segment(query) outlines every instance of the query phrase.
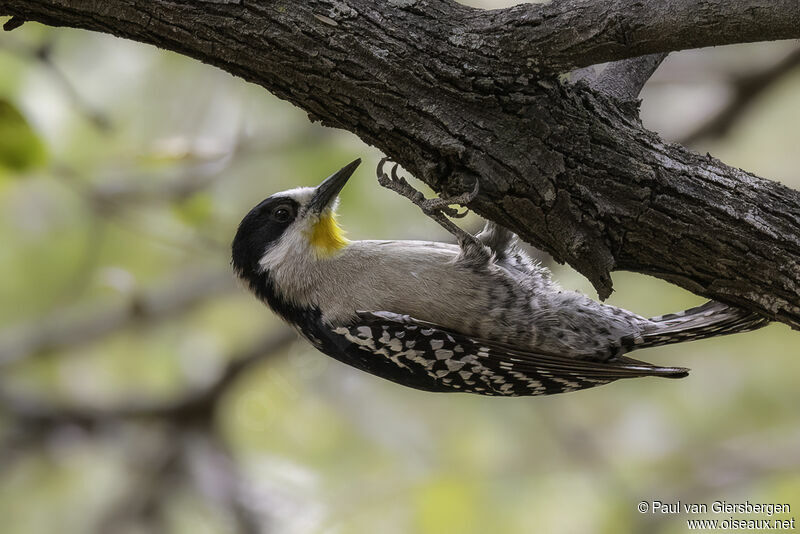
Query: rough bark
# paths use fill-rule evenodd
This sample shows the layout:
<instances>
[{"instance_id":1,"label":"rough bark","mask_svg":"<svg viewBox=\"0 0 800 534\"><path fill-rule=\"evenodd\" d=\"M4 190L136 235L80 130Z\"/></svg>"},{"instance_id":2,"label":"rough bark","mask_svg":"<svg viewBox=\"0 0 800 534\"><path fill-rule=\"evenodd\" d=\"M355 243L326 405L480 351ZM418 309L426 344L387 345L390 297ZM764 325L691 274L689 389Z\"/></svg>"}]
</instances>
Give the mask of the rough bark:
<instances>
[{"instance_id":1,"label":"rough bark","mask_svg":"<svg viewBox=\"0 0 800 534\"><path fill-rule=\"evenodd\" d=\"M584 81L592 88L624 103L634 103L638 108L638 96L647 81L667 56L667 53L658 53L612 62L605 65L584 67L570 74L570 81L574 83Z\"/></svg>"},{"instance_id":2,"label":"rough bark","mask_svg":"<svg viewBox=\"0 0 800 534\"><path fill-rule=\"evenodd\" d=\"M482 192L470 207L483 216L503 224L589 277L603 299L611 293L610 271L623 269L656 275L702 295L747 307L800 329L800 193L664 141L642 128L632 105L581 83L572 85L559 82L557 75L573 68L693 47L800 36L800 5L795 0L615 1L563 1L491 11L474 10L447 0L347 0L294 2L176 1L0 0L0 12L48 24L97 30L153 44L208 62L253 82L308 111L310 118L353 132L379 148L438 191L451 195L468 190L479 179Z\"/></svg>"}]
</instances>

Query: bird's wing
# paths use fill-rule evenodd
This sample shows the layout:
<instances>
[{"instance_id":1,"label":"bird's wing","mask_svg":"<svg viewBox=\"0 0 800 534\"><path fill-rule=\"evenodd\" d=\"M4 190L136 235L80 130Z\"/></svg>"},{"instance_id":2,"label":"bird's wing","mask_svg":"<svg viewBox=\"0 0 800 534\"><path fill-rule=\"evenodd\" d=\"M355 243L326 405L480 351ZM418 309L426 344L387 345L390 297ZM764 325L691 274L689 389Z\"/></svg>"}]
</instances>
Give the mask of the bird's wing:
<instances>
[{"instance_id":1,"label":"bird's wing","mask_svg":"<svg viewBox=\"0 0 800 534\"><path fill-rule=\"evenodd\" d=\"M350 325L333 327L332 333L340 338L340 342L357 346L359 351L371 353L371 357L380 356L382 361L390 360L393 365L403 370L397 377L381 375L401 383L416 377L416 388L444 391L460 391L492 395L545 395L578 390L608 383L618 379L648 376L678 378L688 375L688 370L683 368L659 367L625 357L609 362L601 362L571 359L554 354L535 352L488 340L469 337L438 325L391 312L357 312L358 319Z\"/></svg>"}]
</instances>

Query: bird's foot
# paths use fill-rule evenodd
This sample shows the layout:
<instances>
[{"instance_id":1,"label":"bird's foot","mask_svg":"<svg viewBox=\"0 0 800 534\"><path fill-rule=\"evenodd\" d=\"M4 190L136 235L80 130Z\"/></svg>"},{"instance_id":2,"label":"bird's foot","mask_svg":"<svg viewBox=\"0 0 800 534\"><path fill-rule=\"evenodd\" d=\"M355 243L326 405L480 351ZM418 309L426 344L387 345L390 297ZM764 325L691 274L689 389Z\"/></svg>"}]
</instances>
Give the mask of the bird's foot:
<instances>
[{"instance_id":1,"label":"bird's foot","mask_svg":"<svg viewBox=\"0 0 800 534\"><path fill-rule=\"evenodd\" d=\"M405 179L397 174L398 164L394 163L389 175L383 171L384 165L390 158L383 157L379 163L377 169L377 177L380 185L398 193L407 198L416 205L428 216L434 220L458 239L459 243L462 247L473 245L483 248L483 246L476 237L462 229L447 218L463 218L469 211L466 205L477 197L479 190L479 183L477 179L473 191L465 193L452 197L443 197L428 199L423 194L408 183ZM464 206L465 210L461 211L451 205L458 204Z\"/></svg>"},{"instance_id":2,"label":"bird's foot","mask_svg":"<svg viewBox=\"0 0 800 534\"><path fill-rule=\"evenodd\" d=\"M439 213L452 218L463 218L470 212L466 205L477 197L479 186L477 180L475 188L470 192L451 197L444 197L425 199L417 205L430 217L432 214ZM464 207L463 212L457 209L452 207L455 203ZM392 172L396 171L396 164ZM420 196L422 194L417 192Z\"/></svg>"}]
</instances>

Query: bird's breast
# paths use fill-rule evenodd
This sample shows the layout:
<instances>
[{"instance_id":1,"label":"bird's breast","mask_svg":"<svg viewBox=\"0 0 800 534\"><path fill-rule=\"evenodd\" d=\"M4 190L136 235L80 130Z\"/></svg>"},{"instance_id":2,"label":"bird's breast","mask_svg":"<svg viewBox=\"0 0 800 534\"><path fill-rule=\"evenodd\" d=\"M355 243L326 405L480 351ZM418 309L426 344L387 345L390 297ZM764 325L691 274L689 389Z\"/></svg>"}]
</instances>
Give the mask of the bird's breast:
<instances>
[{"instance_id":1,"label":"bird's breast","mask_svg":"<svg viewBox=\"0 0 800 534\"><path fill-rule=\"evenodd\" d=\"M333 259L317 263L319 270L314 275L314 303L321 310L323 319L330 324L347 324L353 320L357 311L386 311L407 315L467 334L478 335L501 341L509 341L528 334L527 322L529 303L528 292L517 284L500 268L490 265L482 271L456 261L460 250L457 246L439 243L399 241L362 241L352 243Z\"/></svg>"}]
</instances>

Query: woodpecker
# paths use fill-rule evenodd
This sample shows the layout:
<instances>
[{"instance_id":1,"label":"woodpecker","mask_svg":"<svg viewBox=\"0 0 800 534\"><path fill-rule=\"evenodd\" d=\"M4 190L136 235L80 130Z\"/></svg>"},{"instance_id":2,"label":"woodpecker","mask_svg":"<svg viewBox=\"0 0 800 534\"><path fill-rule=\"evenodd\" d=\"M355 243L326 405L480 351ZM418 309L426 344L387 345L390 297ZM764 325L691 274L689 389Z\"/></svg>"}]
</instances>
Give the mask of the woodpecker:
<instances>
[{"instance_id":1,"label":"woodpecker","mask_svg":"<svg viewBox=\"0 0 800 534\"><path fill-rule=\"evenodd\" d=\"M714 301L682 312L648 319L618 307L602 304L578 293L563 290L551 279L549 271L520 250L514 233L490 222L479 235L470 235L444 216L462 216L451 204L468 204L476 192L456 198L426 199L393 170L390 176L383 172L384 159L378 167L379 183L407 196L459 238L458 244L402 240L349 241L336 222L337 195L361 162L358 158L314 187L301 187L274 194L261 202L242 219L232 244L232 265L236 274L258 298L293 326L320 351L346 364L405 386L433 392L465 392L495 396L536 396L580 390L627 378L651 376L681 379L689 373L687 368L657 366L625 356L631 350L757 329L769 322L761 316Z\"/></svg>"}]
</instances>

